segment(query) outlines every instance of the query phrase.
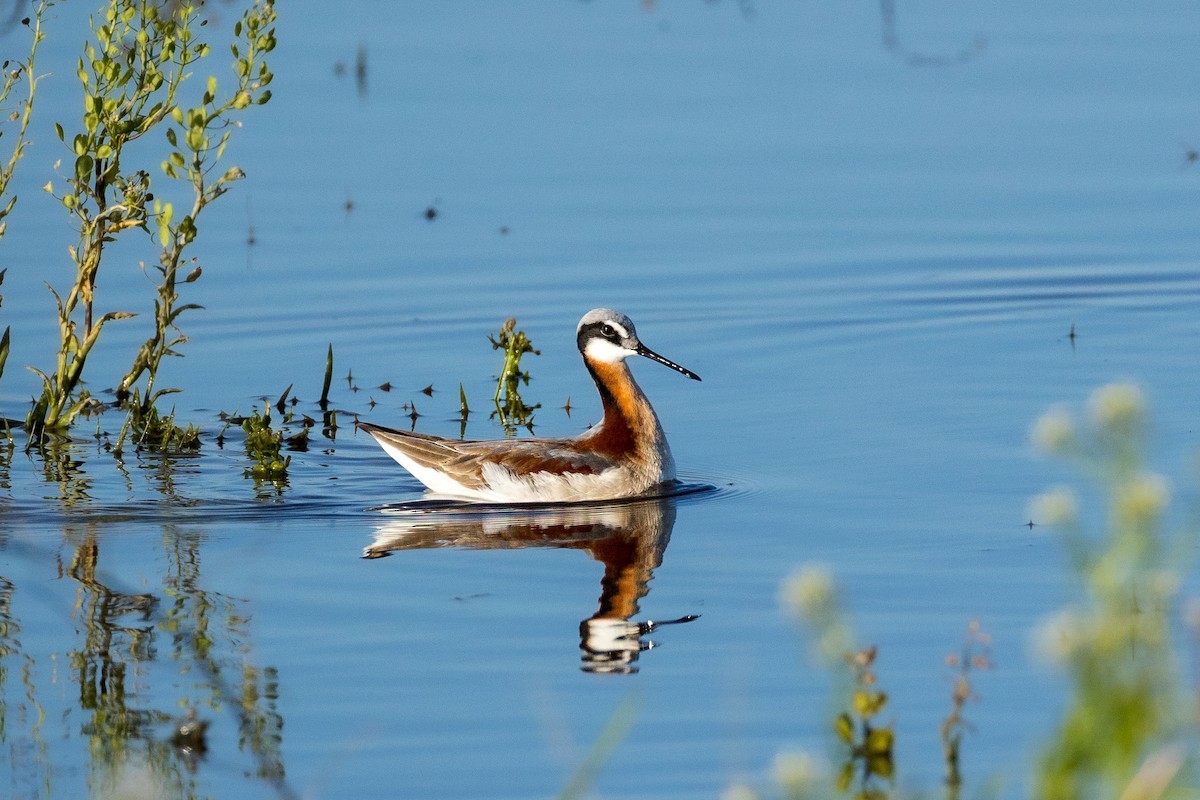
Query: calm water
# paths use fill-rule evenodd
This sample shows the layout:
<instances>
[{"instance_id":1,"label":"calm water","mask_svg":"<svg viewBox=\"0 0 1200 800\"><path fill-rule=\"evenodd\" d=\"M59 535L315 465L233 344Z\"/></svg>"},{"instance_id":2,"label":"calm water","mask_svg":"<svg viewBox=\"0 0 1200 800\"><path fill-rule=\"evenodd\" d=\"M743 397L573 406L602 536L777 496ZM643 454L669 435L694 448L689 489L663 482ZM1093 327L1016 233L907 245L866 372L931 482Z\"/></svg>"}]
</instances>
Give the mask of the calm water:
<instances>
[{"instance_id":1,"label":"calm water","mask_svg":"<svg viewBox=\"0 0 1200 800\"><path fill-rule=\"evenodd\" d=\"M159 796L528 798L559 792L615 713L631 726L597 777L597 794L625 798L715 798L733 779L764 777L780 748L826 752L829 677L806 661L803 641L777 608L778 583L802 562L825 562L839 575L863 640L881 646L879 673L892 697L902 786L938 790L938 725L950 702L944 660L976 617L993 636L996 669L979 678L963 760L970 787L1000 777L1014 795L1062 700L1060 681L1028 652L1028 630L1065 598L1057 542L1025 526L1029 496L1071 475L1031 456L1025 430L1042 409L1117 378L1140 381L1153 404L1155 461L1187 501L1200 377L1193 358L1200 325L1200 175L1186 157L1200 142L1200 17L1193 3L1097 8L1094 3L924 4L897 8L898 49L882 45L880 10L871 3L640 3L368 4L335 15L326 4L294 2L281 9L273 102L244 119L229 154L251 177L211 209L197 242L205 273L184 298L207 307L181 320L190 341L162 379L183 388L176 410L208 431L201 456L166 464L147 454L116 465L81 428L67 469L17 451L0 466L0 787L15 797L123 797L148 784ZM499 436L485 412L500 362L484 337L513 315L543 353L528 360L539 435L571 435L597 419L600 407L572 344L575 321L598 304L628 312L648 345L704 376L699 384L647 362L634 368L666 425L684 481L716 488L673 500L543 514L414 512L421 488L351 424L353 413L384 424L406 423L404 403L416 402L418 430L455 436L460 381L473 407L468 436ZM47 365L56 333L44 280L64 284L69 228L41 187L63 154L49 120L75 118L79 7L57 7L48 25L43 116L19 177L21 199L0 255L13 351L0 387L0 412L19 417L36 386L23 364ZM339 432L296 454L283 492L254 487L236 434L217 447L218 411L245 411L293 383L303 411L315 415L327 345L334 345ZM133 249L105 266L98 292L103 308L148 312L151 294ZM146 332L136 320L111 326L88 369L94 390L114 384ZM207 756L189 763L167 741L188 707L209 723ZM701 616L640 637L661 646L637 653L621 623ZM914 67L909 56L951 57L968 51L965 64ZM363 91L353 77L360 45L367 56Z\"/></svg>"}]
</instances>

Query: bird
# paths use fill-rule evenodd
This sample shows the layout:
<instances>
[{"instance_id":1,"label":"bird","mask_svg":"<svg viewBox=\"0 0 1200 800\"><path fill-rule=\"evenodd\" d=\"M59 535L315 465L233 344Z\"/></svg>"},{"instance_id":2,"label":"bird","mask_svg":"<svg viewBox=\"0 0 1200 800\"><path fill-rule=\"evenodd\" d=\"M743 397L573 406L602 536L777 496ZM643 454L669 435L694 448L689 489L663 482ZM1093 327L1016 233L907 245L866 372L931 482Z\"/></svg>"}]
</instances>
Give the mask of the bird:
<instances>
[{"instance_id":1,"label":"bird","mask_svg":"<svg viewBox=\"0 0 1200 800\"><path fill-rule=\"evenodd\" d=\"M655 361L699 382L700 376L655 352L641 342L631 318L610 308L596 308L586 313L577 325L576 342L586 367L595 383L603 406L603 419L580 435L572 437L489 440L459 440L395 429L359 420L355 426L369 434L395 460L435 494L474 502L507 503L558 503L603 501L642 496L666 490L675 479L675 463L657 414L630 371L627 359L636 355Z\"/></svg>"}]
</instances>

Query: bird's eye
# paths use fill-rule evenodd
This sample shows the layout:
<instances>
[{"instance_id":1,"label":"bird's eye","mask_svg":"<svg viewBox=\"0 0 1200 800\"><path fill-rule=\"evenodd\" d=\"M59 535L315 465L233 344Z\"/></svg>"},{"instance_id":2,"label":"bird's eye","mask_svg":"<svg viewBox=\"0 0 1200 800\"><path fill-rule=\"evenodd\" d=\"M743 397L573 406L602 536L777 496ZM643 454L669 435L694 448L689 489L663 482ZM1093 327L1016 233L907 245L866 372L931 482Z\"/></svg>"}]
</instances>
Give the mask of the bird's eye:
<instances>
[{"instance_id":1,"label":"bird's eye","mask_svg":"<svg viewBox=\"0 0 1200 800\"><path fill-rule=\"evenodd\" d=\"M601 329L601 333L606 337L611 337L615 336L615 331L613 327L608 324L604 324Z\"/></svg>"}]
</instances>

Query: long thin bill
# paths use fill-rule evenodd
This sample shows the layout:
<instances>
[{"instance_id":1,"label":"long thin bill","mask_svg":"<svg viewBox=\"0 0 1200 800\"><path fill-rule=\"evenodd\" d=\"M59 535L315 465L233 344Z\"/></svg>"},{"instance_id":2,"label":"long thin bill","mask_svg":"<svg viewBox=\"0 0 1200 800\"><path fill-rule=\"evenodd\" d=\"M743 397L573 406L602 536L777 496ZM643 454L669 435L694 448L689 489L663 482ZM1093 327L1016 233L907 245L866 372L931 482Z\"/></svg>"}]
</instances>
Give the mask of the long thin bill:
<instances>
[{"instance_id":1,"label":"long thin bill","mask_svg":"<svg viewBox=\"0 0 1200 800\"><path fill-rule=\"evenodd\" d=\"M646 357L679 372L688 377L695 380L700 381L700 377L691 371L668 359L651 350L639 342L637 351L639 355Z\"/></svg>"}]
</instances>

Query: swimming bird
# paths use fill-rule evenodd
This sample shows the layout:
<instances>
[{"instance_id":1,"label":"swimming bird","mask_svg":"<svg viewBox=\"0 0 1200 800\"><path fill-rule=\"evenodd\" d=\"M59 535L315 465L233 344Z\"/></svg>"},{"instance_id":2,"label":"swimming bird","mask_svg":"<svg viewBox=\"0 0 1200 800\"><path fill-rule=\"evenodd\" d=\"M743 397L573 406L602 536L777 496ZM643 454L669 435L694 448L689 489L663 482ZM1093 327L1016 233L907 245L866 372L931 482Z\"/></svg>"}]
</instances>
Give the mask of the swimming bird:
<instances>
[{"instance_id":1,"label":"swimming bird","mask_svg":"<svg viewBox=\"0 0 1200 800\"><path fill-rule=\"evenodd\" d=\"M600 422L576 437L491 440L457 440L404 431L359 421L355 425L373 436L386 452L434 493L475 501L509 503L577 502L616 499L646 494L675 478L675 464L659 419L646 396L635 381L625 360L634 355L646 357L699 381L698 375L651 350L639 340L633 323L624 313L599 307L584 315L577 326L576 343L601 397L604 415Z\"/></svg>"}]
</instances>

